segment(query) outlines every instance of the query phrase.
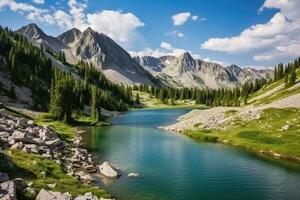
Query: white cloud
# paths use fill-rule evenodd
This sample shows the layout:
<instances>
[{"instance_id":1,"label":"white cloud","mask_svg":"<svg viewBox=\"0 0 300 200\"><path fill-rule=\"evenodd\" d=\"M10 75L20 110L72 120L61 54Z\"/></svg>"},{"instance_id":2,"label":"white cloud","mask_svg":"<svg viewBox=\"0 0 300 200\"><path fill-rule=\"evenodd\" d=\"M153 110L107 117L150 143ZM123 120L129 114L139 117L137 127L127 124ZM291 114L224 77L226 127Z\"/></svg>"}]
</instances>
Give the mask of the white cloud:
<instances>
[{"instance_id":1,"label":"white cloud","mask_svg":"<svg viewBox=\"0 0 300 200\"><path fill-rule=\"evenodd\" d=\"M182 12L184 13L179 13L175 15L172 16L173 24L176 26L183 25L189 18L190 16L191 18L191 13L187 12Z\"/></svg>"},{"instance_id":2,"label":"white cloud","mask_svg":"<svg viewBox=\"0 0 300 200\"><path fill-rule=\"evenodd\" d=\"M181 32L177 30L174 30L174 31L166 33L166 35L172 35L180 38L184 38L185 37L184 33Z\"/></svg>"},{"instance_id":3,"label":"white cloud","mask_svg":"<svg viewBox=\"0 0 300 200\"><path fill-rule=\"evenodd\" d=\"M201 56L198 54L196 54L188 50L174 47L173 46L172 44L166 42L162 42L160 45L160 48L154 49L150 48L146 48L141 51L129 51L129 53L133 56L141 56L139 57L146 56L150 56L158 58L162 56L169 55L175 56L177 57L185 53L185 52L189 52L194 59L201 59Z\"/></svg>"},{"instance_id":4,"label":"white cloud","mask_svg":"<svg viewBox=\"0 0 300 200\"><path fill-rule=\"evenodd\" d=\"M87 15L87 21L89 26L95 30L99 32L102 32L106 34L120 42L125 43L123 42L128 42L133 35L136 28L145 26L144 25L144 23L139 20L134 14L130 13L124 13L117 11L107 10L103 10L103 11L96 13Z\"/></svg>"},{"instance_id":5,"label":"white cloud","mask_svg":"<svg viewBox=\"0 0 300 200\"><path fill-rule=\"evenodd\" d=\"M198 20L199 16L195 15L193 16L192 17L193 22L194 21Z\"/></svg>"},{"instance_id":6,"label":"white cloud","mask_svg":"<svg viewBox=\"0 0 300 200\"><path fill-rule=\"evenodd\" d=\"M63 30L69 29L74 27L84 31L88 26L92 28L98 32L103 33L109 36L117 42L124 44L130 43L134 39L137 34L136 29L144 26L144 23L139 20L134 14L130 13L124 13L121 11L107 10L97 11L93 13L86 13L85 10L87 7L87 1L68 0L68 4L69 8L67 12L63 10L54 8L50 9L41 9L32 5L28 3L18 3L14 0L0 0L0 9L7 7L11 10L19 13L26 16L27 19L37 22L40 22L52 25L57 25ZM40 2L42 0L34 0Z\"/></svg>"},{"instance_id":7,"label":"white cloud","mask_svg":"<svg viewBox=\"0 0 300 200\"><path fill-rule=\"evenodd\" d=\"M180 32L178 33L178 37L184 37L184 34Z\"/></svg>"},{"instance_id":8,"label":"white cloud","mask_svg":"<svg viewBox=\"0 0 300 200\"><path fill-rule=\"evenodd\" d=\"M172 45L166 42L162 42L160 45L160 47L166 50L172 50L173 49Z\"/></svg>"},{"instance_id":9,"label":"white cloud","mask_svg":"<svg viewBox=\"0 0 300 200\"><path fill-rule=\"evenodd\" d=\"M39 4L44 4L44 0L33 0L34 3Z\"/></svg>"},{"instance_id":10,"label":"white cloud","mask_svg":"<svg viewBox=\"0 0 300 200\"><path fill-rule=\"evenodd\" d=\"M284 57L296 56L300 55L299 47L300 39L300 12L297 10L300 6L300 0L266 0L263 5L259 10L262 11L268 8L275 8L280 10L267 23L254 25L246 29L236 36L221 38L211 38L202 44L201 45L202 49L232 53L249 52L254 52L253 60L258 61L268 61ZM256 53L258 50L265 53Z\"/></svg>"}]
</instances>

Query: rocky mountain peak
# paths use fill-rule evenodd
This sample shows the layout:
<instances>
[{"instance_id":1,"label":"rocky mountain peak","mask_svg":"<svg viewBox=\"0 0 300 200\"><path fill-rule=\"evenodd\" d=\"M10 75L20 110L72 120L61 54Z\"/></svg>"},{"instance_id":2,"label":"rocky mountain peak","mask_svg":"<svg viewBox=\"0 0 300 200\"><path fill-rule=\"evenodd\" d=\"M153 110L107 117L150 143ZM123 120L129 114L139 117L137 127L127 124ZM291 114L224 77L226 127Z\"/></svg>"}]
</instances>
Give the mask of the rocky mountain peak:
<instances>
[{"instance_id":1,"label":"rocky mountain peak","mask_svg":"<svg viewBox=\"0 0 300 200\"><path fill-rule=\"evenodd\" d=\"M21 34L28 38L33 39L42 39L48 36L36 25L38 24L32 23L31 23L27 25L22 27L16 31L16 32Z\"/></svg>"},{"instance_id":2,"label":"rocky mountain peak","mask_svg":"<svg viewBox=\"0 0 300 200\"><path fill-rule=\"evenodd\" d=\"M49 36L42 31L36 24L32 23L31 23L27 25L22 27L15 32L21 34L24 36L30 41L35 44L54 51L59 51L67 46L56 38L51 36Z\"/></svg>"},{"instance_id":3,"label":"rocky mountain peak","mask_svg":"<svg viewBox=\"0 0 300 200\"><path fill-rule=\"evenodd\" d=\"M182 54L179 58L180 61L181 59L182 64L188 66L195 66L195 61L192 56L191 56L189 52L186 52Z\"/></svg>"},{"instance_id":4,"label":"rocky mountain peak","mask_svg":"<svg viewBox=\"0 0 300 200\"><path fill-rule=\"evenodd\" d=\"M58 36L57 39L62 42L68 44L72 43L77 40L78 37L80 36L81 32L79 29L75 28L72 29L67 31Z\"/></svg>"}]
</instances>

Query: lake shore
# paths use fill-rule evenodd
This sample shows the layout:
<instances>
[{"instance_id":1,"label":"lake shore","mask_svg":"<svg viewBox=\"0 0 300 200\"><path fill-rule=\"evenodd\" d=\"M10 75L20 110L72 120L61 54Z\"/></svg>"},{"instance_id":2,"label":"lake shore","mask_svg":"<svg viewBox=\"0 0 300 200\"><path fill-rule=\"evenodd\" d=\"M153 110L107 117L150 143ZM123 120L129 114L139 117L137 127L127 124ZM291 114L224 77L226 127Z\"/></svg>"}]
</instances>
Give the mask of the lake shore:
<instances>
[{"instance_id":1,"label":"lake shore","mask_svg":"<svg viewBox=\"0 0 300 200\"><path fill-rule=\"evenodd\" d=\"M256 154L260 156L267 156L271 158L285 160L300 164L300 157L299 144L295 141L299 140L299 129L300 123L298 102L287 104L296 107L294 108L289 108L289 106L283 105L279 102L259 107L251 106L233 108L223 107L219 107L203 110L194 110L184 115L179 117L177 123L164 127L166 131L181 133L197 140L220 143L236 147Z\"/></svg>"}]
</instances>

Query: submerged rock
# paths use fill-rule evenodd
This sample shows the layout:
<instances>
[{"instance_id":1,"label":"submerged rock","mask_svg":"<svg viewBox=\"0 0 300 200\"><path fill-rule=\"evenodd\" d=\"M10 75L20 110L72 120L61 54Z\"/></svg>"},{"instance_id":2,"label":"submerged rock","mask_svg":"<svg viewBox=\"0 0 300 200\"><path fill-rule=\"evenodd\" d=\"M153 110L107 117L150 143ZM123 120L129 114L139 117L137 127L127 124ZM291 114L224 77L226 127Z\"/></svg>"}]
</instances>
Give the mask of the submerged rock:
<instances>
[{"instance_id":1,"label":"submerged rock","mask_svg":"<svg viewBox=\"0 0 300 200\"><path fill-rule=\"evenodd\" d=\"M119 169L110 164L110 163L106 161L102 163L99 167L99 169L100 173L107 177L111 178L115 178L120 176L121 175Z\"/></svg>"},{"instance_id":2,"label":"submerged rock","mask_svg":"<svg viewBox=\"0 0 300 200\"><path fill-rule=\"evenodd\" d=\"M138 177L140 175L137 173L130 173L126 176L131 177Z\"/></svg>"}]
</instances>

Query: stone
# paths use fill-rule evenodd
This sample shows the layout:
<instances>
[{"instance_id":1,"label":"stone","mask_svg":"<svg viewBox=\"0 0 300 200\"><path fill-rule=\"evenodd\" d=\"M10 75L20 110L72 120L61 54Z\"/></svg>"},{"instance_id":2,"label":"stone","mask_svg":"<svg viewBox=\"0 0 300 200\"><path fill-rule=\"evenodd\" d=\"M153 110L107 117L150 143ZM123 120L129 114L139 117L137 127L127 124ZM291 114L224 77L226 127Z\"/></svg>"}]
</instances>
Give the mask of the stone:
<instances>
[{"instance_id":1,"label":"stone","mask_svg":"<svg viewBox=\"0 0 300 200\"><path fill-rule=\"evenodd\" d=\"M27 143L35 143L35 141L31 138L33 137L29 137L28 134L27 134L24 132L18 131L20 130L15 130L12 135L11 138L12 139L16 140L17 141L21 141Z\"/></svg>"},{"instance_id":2,"label":"stone","mask_svg":"<svg viewBox=\"0 0 300 200\"><path fill-rule=\"evenodd\" d=\"M46 153L41 155L43 158L51 159L53 157L49 154Z\"/></svg>"},{"instance_id":3,"label":"stone","mask_svg":"<svg viewBox=\"0 0 300 200\"><path fill-rule=\"evenodd\" d=\"M22 118L18 118L17 123L16 122L17 127L25 128L27 126L27 122L28 122L26 119Z\"/></svg>"},{"instance_id":4,"label":"stone","mask_svg":"<svg viewBox=\"0 0 300 200\"><path fill-rule=\"evenodd\" d=\"M281 129L281 131L288 131L286 130L290 129L291 125L287 124L288 125L284 125Z\"/></svg>"},{"instance_id":5,"label":"stone","mask_svg":"<svg viewBox=\"0 0 300 200\"><path fill-rule=\"evenodd\" d=\"M108 162L106 161L102 163L99 167L99 169L100 173L107 177L111 178L115 178L120 176L120 174L118 168L115 167Z\"/></svg>"},{"instance_id":6,"label":"stone","mask_svg":"<svg viewBox=\"0 0 300 200\"><path fill-rule=\"evenodd\" d=\"M12 181L7 181L0 184L0 194L3 194L7 196L8 197L10 197L7 199L16 200L16 186L14 182ZM2 200L3 196L1 199Z\"/></svg>"},{"instance_id":7,"label":"stone","mask_svg":"<svg viewBox=\"0 0 300 200\"><path fill-rule=\"evenodd\" d=\"M90 192L83 195L84 196L79 196L74 199L75 200L98 200L97 196L95 196Z\"/></svg>"},{"instance_id":8,"label":"stone","mask_svg":"<svg viewBox=\"0 0 300 200\"><path fill-rule=\"evenodd\" d=\"M62 142L58 137L57 139L46 141L45 144L46 146L50 146L53 147L58 145L62 143Z\"/></svg>"},{"instance_id":9,"label":"stone","mask_svg":"<svg viewBox=\"0 0 300 200\"><path fill-rule=\"evenodd\" d=\"M128 177L138 177L140 175L137 173L130 173L129 172Z\"/></svg>"},{"instance_id":10,"label":"stone","mask_svg":"<svg viewBox=\"0 0 300 200\"><path fill-rule=\"evenodd\" d=\"M37 145L33 144L25 144L22 150L23 151L25 152L38 154L39 152L39 147Z\"/></svg>"},{"instance_id":11,"label":"stone","mask_svg":"<svg viewBox=\"0 0 300 200\"><path fill-rule=\"evenodd\" d=\"M94 180L92 176L82 171L79 172L78 173L77 171L76 176L78 176L80 180L84 183L88 183L89 184L93 182Z\"/></svg>"},{"instance_id":12,"label":"stone","mask_svg":"<svg viewBox=\"0 0 300 200\"><path fill-rule=\"evenodd\" d=\"M8 138L10 136L8 132L0 132L0 138Z\"/></svg>"},{"instance_id":13,"label":"stone","mask_svg":"<svg viewBox=\"0 0 300 200\"><path fill-rule=\"evenodd\" d=\"M23 192L27 192L34 195L36 194L35 190L31 187L28 187L24 189Z\"/></svg>"},{"instance_id":14,"label":"stone","mask_svg":"<svg viewBox=\"0 0 300 200\"><path fill-rule=\"evenodd\" d=\"M95 166L91 165L86 165L88 166L84 166L83 169L85 172L90 173L94 173L98 170L97 169Z\"/></svg>"},{"instance_id":15,"label":"stone","mask_svg":"<svg viewBox=\"0 0 300 200\"><path fill-rule=\"evenodd\" d=\"M58 192L48 191L44 189L41 189L36 198L36 200L71 200L72 198L72 196L68 193L62 193Z\"/></svg>"},{"instance_id":16,"label":"stone","mask_svg":"<svg viewBox=\"0 0 300 200\"><path fill-rule=\"evenodd\" d=\"M16 185L17 192L18 191L22 191L27 188L27 184L24 180L23 178L17 178L13 179L13 180Z\"/></svg>"},{"instance_id":17,"label":"stone","mask_svg":"<svg viewBox=\"0 0 300 200\"><path fill-rule=\"evenodd\" d=\"M54 184L49 184L47 185L48 187L53 189L53 188L57 187L56 186L55 182Z\"/></svg>"},{"instance_id":18,"label":"stone","mask_svg":"<svg viewBox=\"0 0 300 200\"><path fill-rule=\"evenodd\" d=\"M35 126L36 125L33 120L28 120L27 123L28 126Z\"/></svg>"},{"instance_id":19,"label":"stone","mask_svg":"<svg viewBox=\"0 0 300 200\"><path fill-rule=\"evenodd\" d=\"M9 181L9 178L7 174L5 173L1 173L0 171L0 183L4 182Z\"/></svg>"}]
</instances>

